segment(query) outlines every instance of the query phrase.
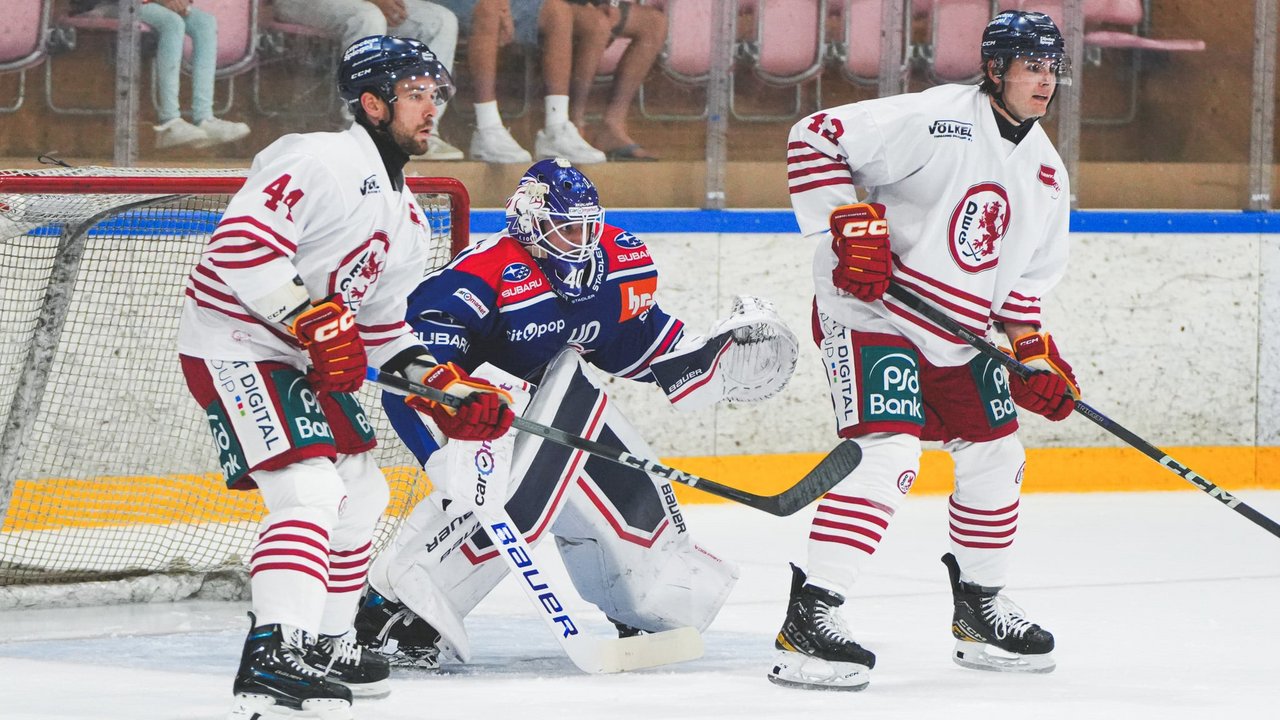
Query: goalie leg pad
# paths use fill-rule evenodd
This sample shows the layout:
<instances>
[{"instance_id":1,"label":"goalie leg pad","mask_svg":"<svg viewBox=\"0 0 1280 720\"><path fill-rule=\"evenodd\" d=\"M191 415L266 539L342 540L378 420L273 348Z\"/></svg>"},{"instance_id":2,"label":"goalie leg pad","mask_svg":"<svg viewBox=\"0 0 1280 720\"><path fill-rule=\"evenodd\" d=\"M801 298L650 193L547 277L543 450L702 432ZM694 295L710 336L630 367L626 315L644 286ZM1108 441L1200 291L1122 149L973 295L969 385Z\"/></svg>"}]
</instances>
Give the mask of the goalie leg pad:
<instances>
[{"instance_id":1,"label":"goalie leg pad","mask_svg":"<svg viewBox=\"0 0 1280 720\"><path fill-rule=\"evenodd\" d=\"M894 433L876 433L856 438L862 449L862 461L855 470L825 495L818 505L811 527L808 546L808 582L846 596L861 571L878 547L896 511L909 491L918 473L921 448L919 439L913 435Z\"/></svg>"},{"instance_id":2,"label":"goalie leg pad","mask_svg":"<svg viewBox=\"0 0 1280 720\"><path fill-rule=\"evenodd\" d=\"M1009 435L993 441L980 443L957 441L944 444L955 462L955 489L949 502L951 550L960 565L962 581L988 587L1001 587L1005 586L1012 545L1016 534L1020 494L1025 463L1025 452L1016 435Z\"/></svg>"}]
</instances>

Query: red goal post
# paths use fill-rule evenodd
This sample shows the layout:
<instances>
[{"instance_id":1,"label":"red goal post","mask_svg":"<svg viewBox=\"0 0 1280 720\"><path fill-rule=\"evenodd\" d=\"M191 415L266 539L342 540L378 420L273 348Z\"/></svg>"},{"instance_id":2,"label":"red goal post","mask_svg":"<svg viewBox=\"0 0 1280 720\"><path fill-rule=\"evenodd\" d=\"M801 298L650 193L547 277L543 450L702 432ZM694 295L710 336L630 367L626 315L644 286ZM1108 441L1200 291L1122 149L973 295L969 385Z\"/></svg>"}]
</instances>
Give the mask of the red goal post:
<instances>
[{"instance_id":1,"label":"red goal post","mask_svg":"<svg viewBox=\"0 0 1280 720\"><path fill-rule=\"evenodd\" d=\"M223 487L207 423L186 390L176 356L176 333L185 281L230 198L245 182L243 170L80 168L0 172L0 443L0 608L27 603L31 585L56 594L51 585L116 579L129 600L198 594L241 595L245 564L263 509L257 493L232 492ZM454 178L407 178L432 230L432 270L468 244L469 200L465 187ZM426 478L384 420L376 390L365 388L360 398L379 432L377 458L392 487L392 498L376 541L384 544L406 512L427 490Z\"/></svg>"}]
</instances>

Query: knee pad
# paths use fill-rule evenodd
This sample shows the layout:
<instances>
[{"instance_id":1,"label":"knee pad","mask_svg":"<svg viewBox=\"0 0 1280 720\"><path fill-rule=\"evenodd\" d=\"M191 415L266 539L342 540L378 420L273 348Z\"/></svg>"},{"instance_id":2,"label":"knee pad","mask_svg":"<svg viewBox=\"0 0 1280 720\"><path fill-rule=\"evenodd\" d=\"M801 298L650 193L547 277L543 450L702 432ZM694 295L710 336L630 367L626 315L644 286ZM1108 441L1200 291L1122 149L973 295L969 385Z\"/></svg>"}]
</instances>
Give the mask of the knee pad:
<instances>
[{"instance_id":1,"label":"knee pad","mask_svg":"<svg viewBox=\"0 0 1280 720\"><path fill-rule=\"evenodd\" d=\"M300 510L304 510L327 529L333 528L337 523L342 502L347 493L342 479L332 461L324 458L309 458L272 471L255 471L254 476L266 506L271 514Z\"/></svg>"},{"instance_id":2,"label":"knee pad","mask_svg":"<svg viewBox=\"0 0 1280 720\"><path fill-rule=\"evenodd\" d=\"M884 505L895 511L913 485L919 470L921 447L920 438L900 433L872 433L855 439L862 451L862 459L855 470L831 490L835 494L864 498Z\"/></svg>"},{"instance_id":3,"label":"knee pad","mask_svg":"<svg viewBox=\"0 0 1280 720\"><path fill-rule=\"evenodd\" d=\"M332 545L336 548L345 549L359 545L370 540L377 523L384 513L390 498L390 489L383 474L373 459L372 452L353 455L340 455L335 465L336 469L344 484L346 499L342 506L332 538Z\"/></svg>"},{"instance_id":4,"label":"knee pad","mask_svg":"<svg viewBox=\"0 0 1280 720\"><path fill-rule=\"evenodd\" d=\"M596 539L556 537L557 546L576 589L583 598L599 607L610 619L651 632L691 626L703 631L711 624L735 584L739 574L737 566L710 553L691 542L679 548L651 549L639 563L630 557L624 564Z\"/></svg>"},{"instance_id":5,"label":"knee pad","mask_svg":"<svg viewBox=\"0 0 1280 720\"><path fill-rule=\"evenodd\" d=\"M952 498L961 505L986 510L1003 508L1017 501L1020 494L1025 466L1025 451L1016 435L1012 434L989 442L978 442L952 441L944 446L951 454L955 467L955 488Z\"/></svg>"}]
</instances>

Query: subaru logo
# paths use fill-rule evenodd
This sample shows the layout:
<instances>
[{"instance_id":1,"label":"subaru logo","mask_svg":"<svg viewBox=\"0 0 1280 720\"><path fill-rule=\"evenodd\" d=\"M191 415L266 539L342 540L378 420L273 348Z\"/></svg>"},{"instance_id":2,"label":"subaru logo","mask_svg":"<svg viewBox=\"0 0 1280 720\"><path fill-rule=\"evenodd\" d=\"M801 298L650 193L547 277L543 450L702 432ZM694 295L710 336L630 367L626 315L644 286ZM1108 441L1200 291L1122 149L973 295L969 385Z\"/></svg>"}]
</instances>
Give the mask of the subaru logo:
<instances>
[{"instance_id":1,"label":"subaru logo","mask_svg":"<svg viewBox=\"0 0 1280 720\"><path fill-rule=\"evenodd\" d=\"M504 268L501 275L503 279L509 282L520 282L528 278L531 274L531 269L526 264L520 263L512 263Z\"/></svg>"}]
</instances>

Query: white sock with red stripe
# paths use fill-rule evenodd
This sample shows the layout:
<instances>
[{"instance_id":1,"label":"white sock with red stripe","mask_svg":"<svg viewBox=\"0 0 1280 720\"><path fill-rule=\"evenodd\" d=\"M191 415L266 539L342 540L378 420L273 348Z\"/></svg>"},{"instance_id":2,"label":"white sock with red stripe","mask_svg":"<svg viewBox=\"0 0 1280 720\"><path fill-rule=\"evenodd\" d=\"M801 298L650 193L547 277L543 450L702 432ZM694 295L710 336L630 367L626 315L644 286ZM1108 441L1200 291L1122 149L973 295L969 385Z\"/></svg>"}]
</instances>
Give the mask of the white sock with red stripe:
<instances>
[{"instance_id":1,"label":"white sock with red stripe","mask_svg":"<svg viewBox=\"0 0 1280 720\"><path fill-rule=\"evenodd\" d=\"M250 562L251 587L254 611L259 625L281 623L315 633L324 609L329 579L329 538L322 512L303 508L289 508L278 513L271 513L263 521L256 546Z\"/></svg>"},{"instance_id":2,"label":"white sock with red stripe","mask_svg":"<svg viewBox=\"0 0 1280 720\"><path fill-rule=\"evenodd\" d=\"M955 462L956 484L948 505L951 548L961 570L961 580L986 587L1004 587L1019 515L1019 500L1025 457L1024 449L1014 434L994 441L981 443L951 442L945 446Z\"/></svg>"},{"instance_id":3,"label":"white sock with red stripe","mask_svg":"<svg viewBox=\"0 0 1280 720\"><path fill-rule=\"evenodd\" d=\"M879 433L856 438L863 451L863 459L857 468L825 495L819 503L809 534L807 575L809 583L845 596L865 564L878 547L893 515L913 483L919 467L920 441L909 435Z\"/></svg>"}]
</instances>

